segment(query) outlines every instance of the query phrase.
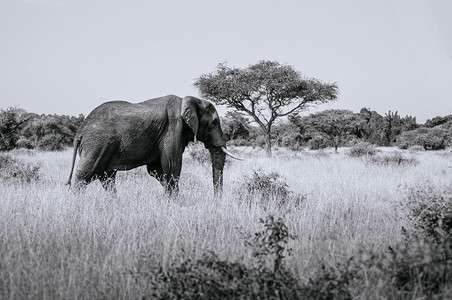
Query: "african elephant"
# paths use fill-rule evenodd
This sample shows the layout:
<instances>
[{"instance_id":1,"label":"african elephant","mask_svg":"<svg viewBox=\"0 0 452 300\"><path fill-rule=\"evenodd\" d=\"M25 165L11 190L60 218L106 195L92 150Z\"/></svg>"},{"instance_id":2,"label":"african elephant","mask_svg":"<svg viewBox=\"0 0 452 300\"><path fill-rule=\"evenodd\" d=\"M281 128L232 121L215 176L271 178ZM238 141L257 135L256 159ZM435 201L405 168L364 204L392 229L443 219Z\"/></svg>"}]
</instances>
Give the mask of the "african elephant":
<instances>
[{"instance_id":1,"label":"african elephant","mask_svg":"<svg viewBox=\"0 0 452 300\"><path fill-rule=\"evenodd\" d=\"M208 101L189 96L182 99L172 94L138 103L131 103L124 101L113 101L102 104L96 108L88 115L76 134L70 175L67 184L70 185L78 150L80 158L77 168L75 181L77 186L85 186L95 179L99 179L106 190L115 190L115 177L117 171L129 170L143 165L147 166L148 173L158 179L168 193L178 192L178 182L182 166L182 155L187 144L191 141L202 141L211 154L214 190L216 195L222 190L224 162L226 154L234 158L240 159L228 152L221 128L218 114L214 106Z\"/></svg>"}]
</instances>

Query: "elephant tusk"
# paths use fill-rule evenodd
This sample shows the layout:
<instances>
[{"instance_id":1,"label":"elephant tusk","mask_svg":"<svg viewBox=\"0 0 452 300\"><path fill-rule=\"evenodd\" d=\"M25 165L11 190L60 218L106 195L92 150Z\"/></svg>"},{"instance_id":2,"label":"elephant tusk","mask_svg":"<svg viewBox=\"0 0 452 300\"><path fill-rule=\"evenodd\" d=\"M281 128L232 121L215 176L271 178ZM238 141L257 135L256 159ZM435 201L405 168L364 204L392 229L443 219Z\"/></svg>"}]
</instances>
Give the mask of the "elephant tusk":
<instances>
[{"instance_id":1,"label":"elephant tusk","mask_svg":"<svg viewBox=\"0 0 452 300\"><path fill-rule=\"evenodd\" d=\"M221 147L221 150L226 154L232 158L239 160L243 160L245 159L235 156L228 151L225 147Z\"/></svg>"}]
</instances>

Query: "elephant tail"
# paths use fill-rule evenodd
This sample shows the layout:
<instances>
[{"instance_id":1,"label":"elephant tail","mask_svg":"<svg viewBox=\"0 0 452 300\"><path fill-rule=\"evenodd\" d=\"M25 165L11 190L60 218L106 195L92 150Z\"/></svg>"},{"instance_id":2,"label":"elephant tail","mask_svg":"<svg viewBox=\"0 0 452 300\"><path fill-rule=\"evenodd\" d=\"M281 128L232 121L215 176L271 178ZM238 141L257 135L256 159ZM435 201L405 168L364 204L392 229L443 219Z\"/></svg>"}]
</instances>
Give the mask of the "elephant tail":
<instances>
[{"instance_id":1,"label":"elephant tail","mask_svg":"<svg viewBox=\"0 0 452 300\"><path fill-rule=\"evenodd\" d=\"M76 157L77 155L77 151L80 145L80 141L81 142L79 139L74 142L74 148L72 160L72 164L70 173L69 178L66 184L67 185L71 186L71 181L75 164Z\"/></svg>"}]
</instances>

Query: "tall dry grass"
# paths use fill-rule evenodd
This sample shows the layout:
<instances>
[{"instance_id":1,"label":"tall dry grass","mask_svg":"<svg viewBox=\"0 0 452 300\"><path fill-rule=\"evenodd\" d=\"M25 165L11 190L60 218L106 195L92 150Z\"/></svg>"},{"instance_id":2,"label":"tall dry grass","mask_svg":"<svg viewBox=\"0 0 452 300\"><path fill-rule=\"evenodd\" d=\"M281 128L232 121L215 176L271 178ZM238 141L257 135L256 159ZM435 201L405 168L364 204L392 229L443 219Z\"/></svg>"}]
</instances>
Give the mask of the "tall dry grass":
<instances>
[{"instance_id":1,"label":"tall dry grass","mask_svg":"<svg viewBox=\"0 0 452 300\"><path fill-rule=\"evenodd\" d=\"M185 157L180 183L180 195L175 199L169 199L164 195L162 187L141 168L118 174L118 195L105 192L97 181L81 193L73 193L64 184L69 173L72 150L53 152L18 151L12 154L23 161L40 165L40 181L23 183L4 180L0 182L0 298L8 299L29 298L37 299L112 298L139 298L144 296L142 288L131 275L141 264L158 263L165 266L184 257L201 258L206 251L214 251L221 259L248 264L252 259L250 250L243 244L246 237L263 229L258 220L271 214L282 218L295 239L289 243L293 255L286 258L286 265L302 282L306 282L318 268L320 263L335 265L362 250L383 251L401 240L401 228L408 225L405 213L401 206L406 200L406 188L428 181L440 186L450 184L452 176L451 151L404 153L420 161L417 165L383 166L367 163L362 159L349 157L345 148L338 155L331 152L306 151L295 153L278 148L273 158L267 158L262 150L247 148L237 148L233 151L247 157L244 162L234 161L228 162L225 169L224 192L221 200L212 197L211 165ZM282 206L276 202L243 201L244 181L254 170L279 172L293 193L303 196L300 204L288 203Z\"/></svg>"}]
</instances>

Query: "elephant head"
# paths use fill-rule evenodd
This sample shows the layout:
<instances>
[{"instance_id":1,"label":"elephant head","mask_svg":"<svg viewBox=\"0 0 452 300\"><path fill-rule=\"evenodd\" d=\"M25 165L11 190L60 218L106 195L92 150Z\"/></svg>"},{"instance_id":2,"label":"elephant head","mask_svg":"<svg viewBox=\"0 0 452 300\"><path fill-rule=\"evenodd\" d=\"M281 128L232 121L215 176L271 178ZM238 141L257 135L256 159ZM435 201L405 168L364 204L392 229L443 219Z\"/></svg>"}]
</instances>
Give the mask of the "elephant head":
<instances>
[{"instance_id":1,"label":"elephant head","mask_svg":"<svg viewBox=\"0 0 452 300\"><path fill-rule=\"evenodd\" d=\"M202 142L209 151L211 156L213 180L215 195L217 195L222 192L223 178L223 172L225 161L225 156L228 155L235 159L241 159L231 154L226 148L226 144L220 124L220 118L215 108L210 102L189 96L182 99L181 112L182 117L193 133L194 137L194 141L198 140Z\"/></svg>"}]
</instances>

